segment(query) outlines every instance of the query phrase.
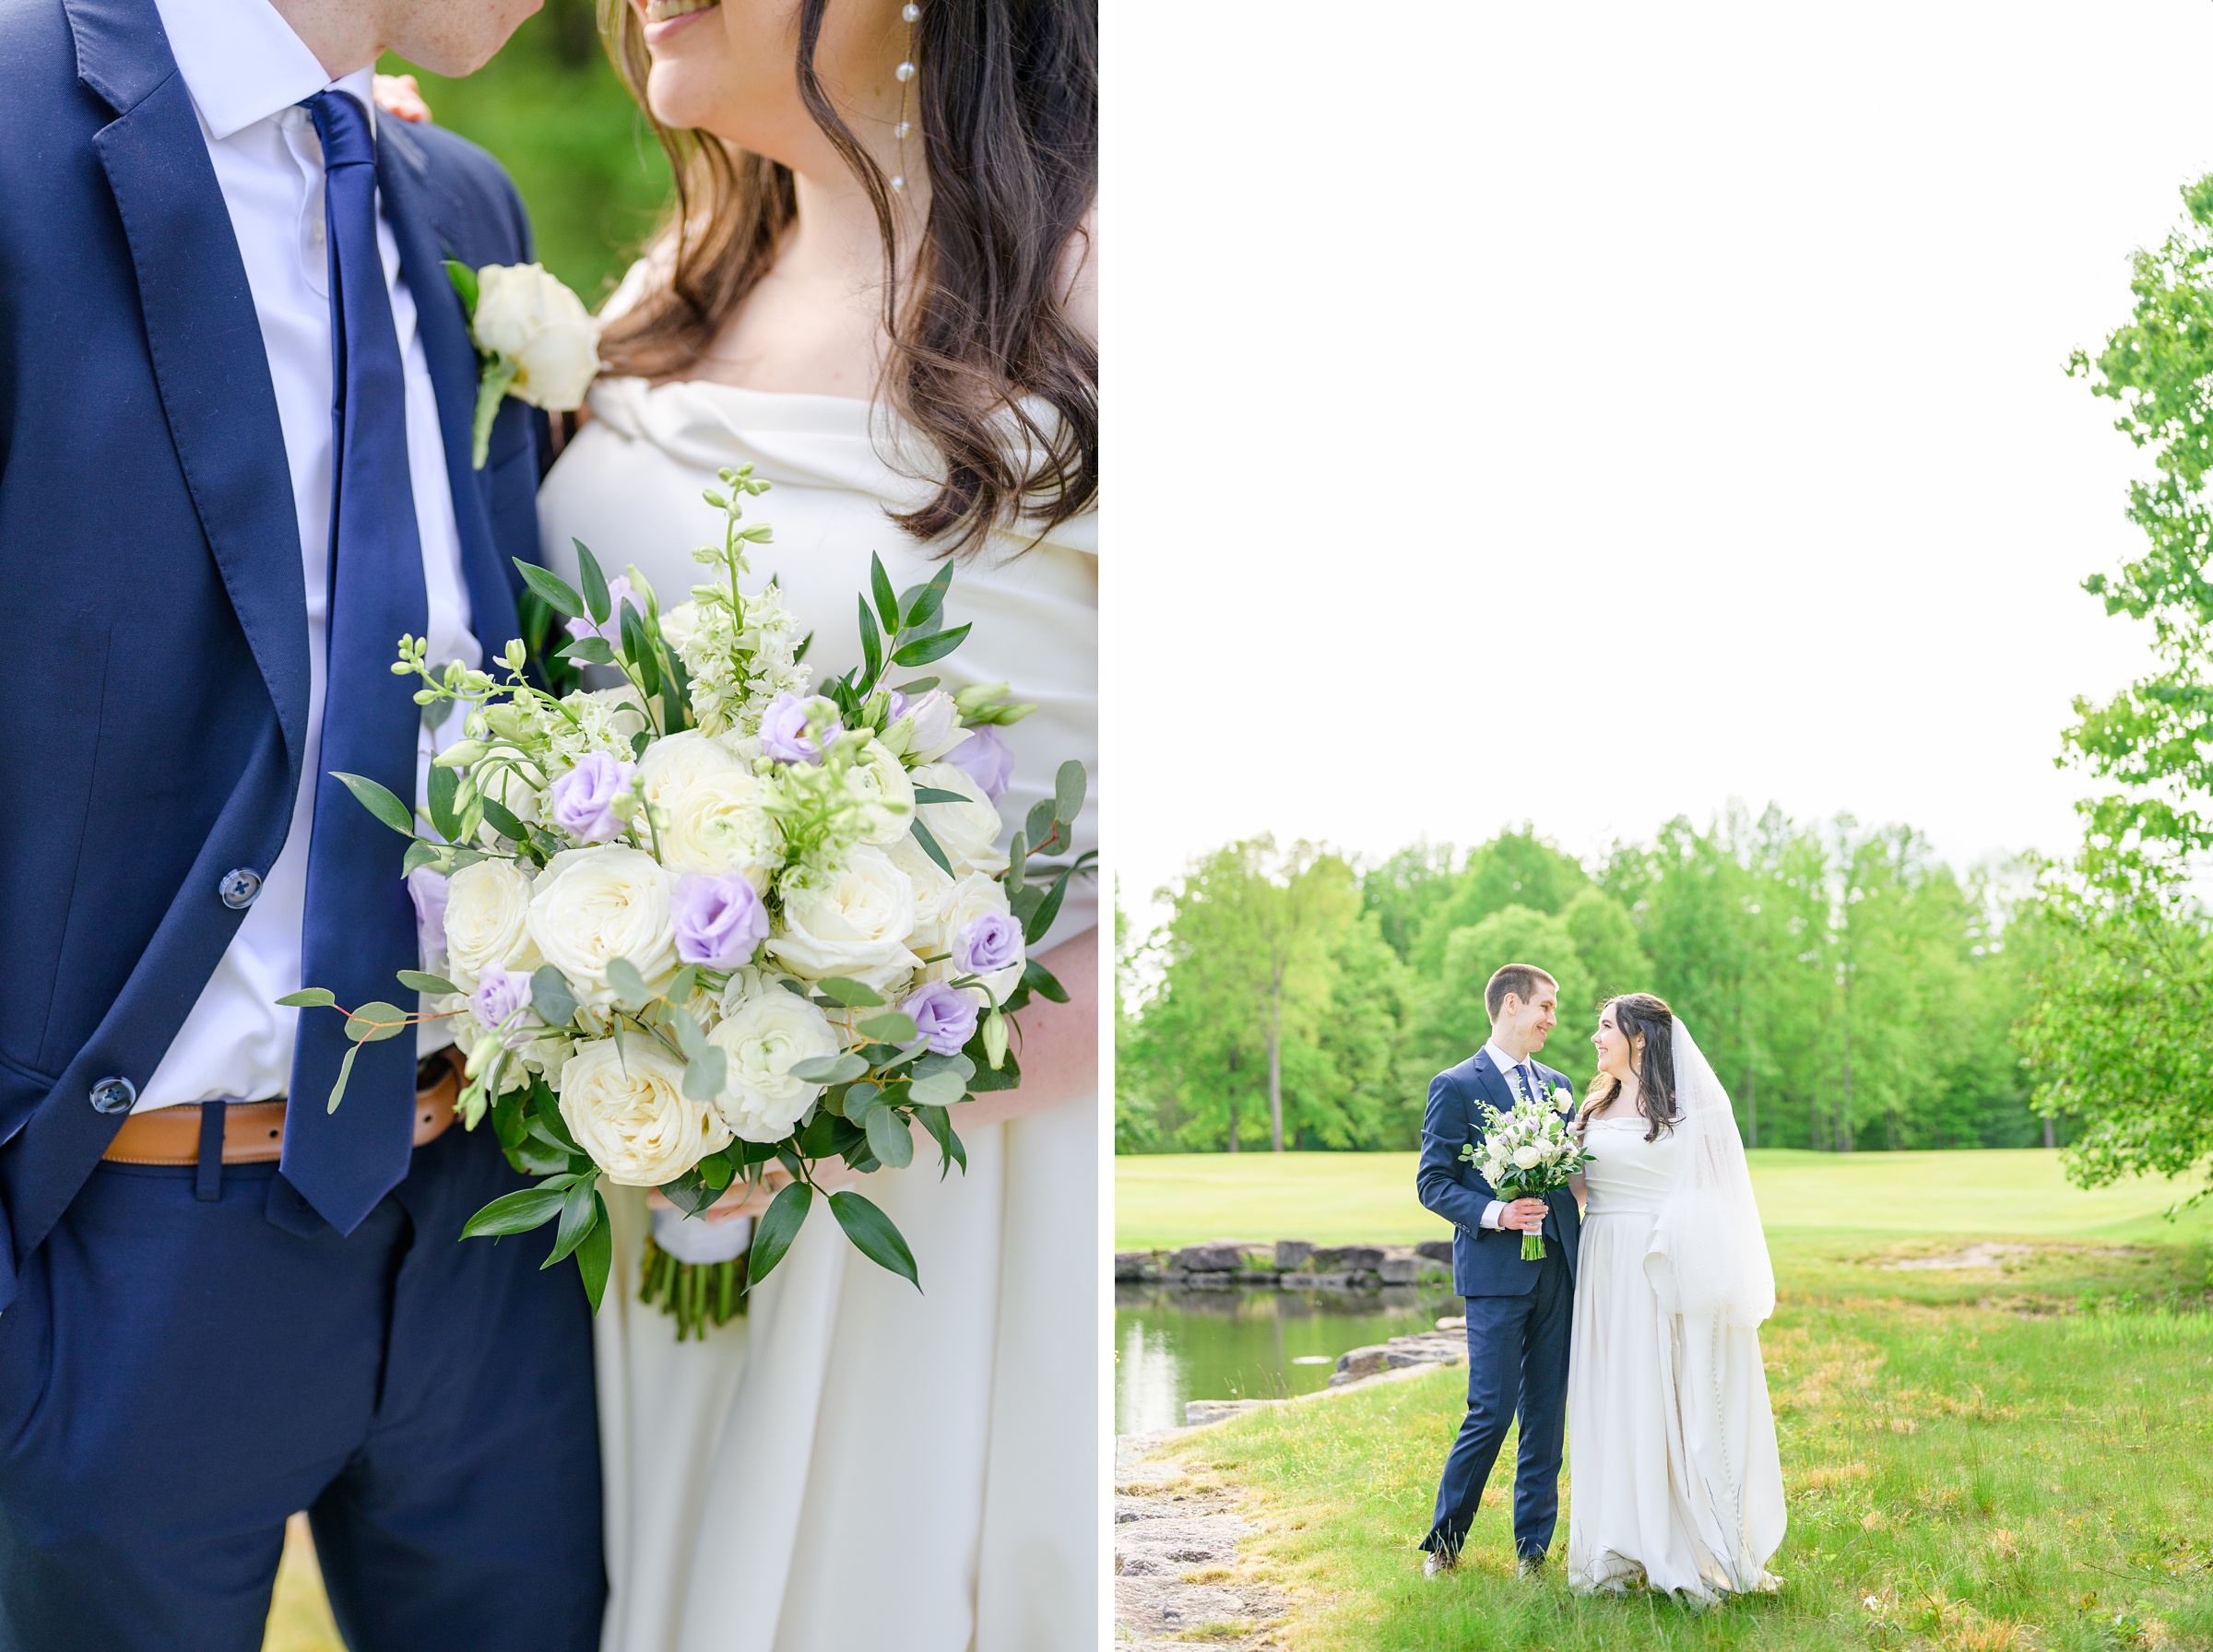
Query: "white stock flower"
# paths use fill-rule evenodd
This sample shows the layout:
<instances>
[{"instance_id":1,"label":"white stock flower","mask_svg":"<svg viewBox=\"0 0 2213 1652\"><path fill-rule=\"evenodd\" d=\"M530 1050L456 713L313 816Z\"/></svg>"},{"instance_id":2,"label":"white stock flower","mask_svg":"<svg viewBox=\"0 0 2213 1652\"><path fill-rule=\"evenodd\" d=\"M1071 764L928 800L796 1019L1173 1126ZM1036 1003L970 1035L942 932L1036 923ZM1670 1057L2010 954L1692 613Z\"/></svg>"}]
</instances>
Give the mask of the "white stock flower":
<instances>
[{"instance_id":1,"label":"white stock flower","mask_svg":"<svg viewBox=\"0 0 2213 1652\"><path fill-rule=\"evenodd\" d=\"M488 858L456 871L447 882L444 931L449 979L465 992L474 990L484 969L495 965L514 973L529 974L542 960L526 925L533 884L513 861Z\"/></svg>"},{"instance_id":2,"label":"white stock flower","mask_svg":"<svg viewBox=\"0 0 2213 1652\"><path fill-rule=\"evenodd\" d=\"M775 1141L787 1135L823 1087L789 1077L789 1068L801 1061L836 1056L843 1045L821 1009L780 985L767 985L739 1000L707 1038L726 1054L726 1087L713 1103L725 1124L740 1137L754 1143Z\"/></svg>"},{"instance_id":3,"label":"white stock flower","mask_svg":"<svg viewBox=\"0 0 2213 1652\"><path fill-rule=\"evenodd\" d=\"M625 958L649 985L659 985L674 974L677 965L670 904L671 878L648 854L624 845L609 845L565 851L553 857L530 898L527 927L544 959L560 969L585 1005L599 1007L614 1001L606 971L612 958Z\"/></svg>"},{"instance_id":4,"label":"white stock flower","mask_svg":"<svg viewBox=\"0 0 2213 1652\"><path fill-rule=\"evenodd\" d=\"M672 872L715 873L740 869L765 894L771 869L780 855L781 832L763 805L772 783L758 777L722 745L696 730L677 733L649 745L640 764L639 775L646 803L654 808L655 841L663 864Z\"/></svg>"},{"instance_id":5,"label":"white stock flower","mask_svg":"<svg viewBox=\"0 0 2213 1652\"><path fill-rule=\"evenodd\" d=\"M549 755L553 772L564 772L591 752L603 752L623 761L633 761L634 736L649 727L638 706L639 695L634 688L625 686L602 690L573 691L560 702L566 714L551 714L542 721L550 747Z\"/></svg>"},{"instance_id":6,"label":"white stock flower","mask_svg":"<svg viewBox=\"0 0 2213 1652\"><path fill-rule=\"evenodd\" d=\"M561 1068L558 1086L560 1113L577 1141L612 1182L624 1186L657 1186L676 1177L731 1140L729 1128L710 1106L682 1095L683 1066L643 1037L633 1037L620 1050L611 1039L580 1043Z\"/></svg>"},{"instance_id":7,"label":"white stock flower","mask_svg":"<svg viewBox=\"0 0 2213 1652\"><path fill-rule=\"evenodd\" d=\"M855 771L871 801L870 812L870 825L862 842L883 848L911 836L910 824L916 805L913 784L903 762L877 738L869 739L858 755Z\"/></svg>"},{"instance_id":8,"label":"white stock flower","mask_svg":"<svg viewBox=\"0 0 2213 1652\"><path fill-rule=\"evenodd\" d=\"M478 271L479 295L471 326L479 346L498 353L519 370L508 392L527 404L550 410L565 411L576 409L601 367L597 353L599 326L576 295L537 264L485 266Z\"/></svg>"},{"instance_id":9,"label":"white stock flower","mask_svg":"<svg viewBox=\"0 0 2213 1652\"><path fill-rule=\"evenodd\" d=\"M965 771L948 763L928 763L911 772L915 785L954 793L966 800L960 803L928 803L917 806L918 816L945 854L956 875L978 871L997 874L1009 866L1008 855L995 847L1002 825L997 808Z\"/></svg>"},{"instance_id":10,"label":"white stock flower","mask_svg":"<svg viewBox=\"0 0 2213 1652\"><path fill-rule=\"evenodd\" d=\"M839 976L858 980L882 991L905 980L920 962L905 944L914 927L914 895L908 878L880 850L861 846L850 852L840 867L788 880L784 888L782 921L766 943L767 952L797 975L809 979Z\"/></svg>"}]
</instances>

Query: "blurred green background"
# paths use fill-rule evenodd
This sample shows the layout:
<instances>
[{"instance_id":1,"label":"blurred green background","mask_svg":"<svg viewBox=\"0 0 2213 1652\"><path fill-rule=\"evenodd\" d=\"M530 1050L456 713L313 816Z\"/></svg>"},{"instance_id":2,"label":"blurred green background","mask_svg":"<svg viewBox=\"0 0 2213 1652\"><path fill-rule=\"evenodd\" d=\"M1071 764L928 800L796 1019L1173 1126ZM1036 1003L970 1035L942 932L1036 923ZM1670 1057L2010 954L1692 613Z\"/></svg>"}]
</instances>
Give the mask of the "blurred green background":
<instances>
[{"instance_id":1,"label":"blurred green background","mask_svg":"<svg viewBox=\"0 0 2213 1652\"><path fill-rule=\"evenodd\" d=\"M461 80L433 76L389 53L378 65L382 74L415 74L436 123L490 149L512 172L534 220L539 261L595 308L612 288L655 224L669 192L668 166L648 124L616 76L600 45L592 0L549 0L483 69Z\"/></svg>"}]
</instances>

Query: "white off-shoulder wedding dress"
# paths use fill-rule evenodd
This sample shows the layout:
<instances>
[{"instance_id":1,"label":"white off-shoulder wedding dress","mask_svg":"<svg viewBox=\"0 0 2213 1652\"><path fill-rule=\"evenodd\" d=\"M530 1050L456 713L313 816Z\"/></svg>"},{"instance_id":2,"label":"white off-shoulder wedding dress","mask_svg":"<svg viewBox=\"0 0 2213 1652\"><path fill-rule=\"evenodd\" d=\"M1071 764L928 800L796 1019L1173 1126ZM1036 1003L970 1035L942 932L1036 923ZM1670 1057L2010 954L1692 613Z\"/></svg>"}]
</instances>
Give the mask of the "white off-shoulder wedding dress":
<instances>
[{"instance_id":1,"label":"white off-shoulder wedding dress","mask_svg":"<svg viewBox=\"0 0 2213 1652\"><path fill-rule=\"evenodd\" d=\"M635 1190L614 1190L615 1270L597 1324L610 1593L602 1652L1071 1652L1098 1637L1097 1108L1095 1096L964 1132L969 1168L940 1180L933 1153L860 1185L900 1227L917 1258L922 1292L860 1257L821 1208L739 1320L680 1346L671 1318L636 1300L647 1210ZM809 663L834 675L860 658L856 608L875 550L899 589L928 579L940 565L885 516L933 491L886 457L889 433L868 404L842 398L612 378L592 391L592 418L548 477L539 509L550 564L573 575L577 537L611 573L633 562L669 605L703 575L689 550L719 538L720 516L701 499L719 467L751 464L773 490L748 502L748 520L772 524L775 542L754 552L752 588L777 575L787 604L816 631ZM1034 546L1001 536L957 568L948 613L976 629L959 652L930 670L951 686L1003 679L1039 711L1006 731L1015 771L1001 813L1018 823L1071 756L1096 773L1095 516L1083 515ZM1095 929L1096 886L1075 883L1043 950ZM1095 802L1086 803L1078 846L1095 844Z\"/></svg>"},{"instance_id":2,"label":"white off-shoulder wedding dress","mask_svg":"<svg viewBox=\"0 0 2213 1652\"><path fill-rule=\"evenodd\" d=\"M1784 1532L1783 1486L1756 1325L1732 1324L1726 1313L1670 1314L1647 1266L1668 1242L1661 1221L1671 1199L1683 1197L1677 1156L1686 1150L1680 1129L1647 1142L1648 1119L1635 1115L1593 1120L1586 1131L1588 1208L1583 1221L1574 1303L1568 1407L1570 1480L1567 1581L1579 1590L1623 1589L1638 1582L1702 1600L1776 1587L1766 1568Z\"/></svg>"}]
</instances>

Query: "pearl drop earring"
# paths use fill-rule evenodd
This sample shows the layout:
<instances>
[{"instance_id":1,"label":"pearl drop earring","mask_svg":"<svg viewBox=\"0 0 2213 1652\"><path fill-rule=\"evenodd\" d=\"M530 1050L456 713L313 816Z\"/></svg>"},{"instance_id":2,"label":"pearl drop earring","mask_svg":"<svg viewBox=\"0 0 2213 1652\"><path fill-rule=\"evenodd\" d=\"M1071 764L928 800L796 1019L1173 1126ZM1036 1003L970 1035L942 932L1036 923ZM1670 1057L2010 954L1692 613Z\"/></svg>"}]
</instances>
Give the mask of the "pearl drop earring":
<instances>
[{"instance_id":1,"label":"pearl drop earring","mask_svg":"<svg viewBox=\"0 0 2213 1652\"><path fill-rule=\"evenodd\" d=\"M914 57L915 27L921 14L919 5L914 0L907 0L901 12L902 18L908 26L909 32L905 60L897 65L894 74L901 88L900 118L895 127L895 135L898 144L898 171L890 181L890 187L895 193L904 193L906 187L905 170L905 142L912 126L908 108L908 88L917 72Z\"/></svg>"}]
</instances>

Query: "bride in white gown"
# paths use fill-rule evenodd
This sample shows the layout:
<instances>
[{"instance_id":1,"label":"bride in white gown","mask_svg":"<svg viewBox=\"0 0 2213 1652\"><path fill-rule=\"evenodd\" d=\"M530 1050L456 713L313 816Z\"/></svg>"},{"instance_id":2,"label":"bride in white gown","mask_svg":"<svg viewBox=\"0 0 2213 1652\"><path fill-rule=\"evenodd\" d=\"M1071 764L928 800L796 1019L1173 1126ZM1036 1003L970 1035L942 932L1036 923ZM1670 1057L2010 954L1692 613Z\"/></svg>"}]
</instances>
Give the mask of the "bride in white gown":
<instances>
[{"instance_id":1,"label":"bride in white gown","mask_svg":"<svg viewBox=\"0 0 2213 1652\"><path fill-rule=\"evenodd\" d=\"M1600 1068L1580 1118L1591 1162L1574 1305L1568 1408L1571 1479L1567 1580L1577 1590L1623 1590L1634 1582L1702 1601L1779 1587L1767 1568L1785 1532L1784 1491L1756 1327L1773 1311L1773 1276L1729 1098L1686 1027L1657 997L1635 993L1605 1005L1595 1038Z\"/></svg>"},{"instance_id":2,"label":"bride in white gown","mask_svg":"<svg viewBox=\"0 0 2213 1652\"><path fill-rule=\"evenodd\" d=\"M676 221L610 302L603 354L613 366L540 495L549 562L571 574L577 537L612 572L633 563L669 604L695 582L689 549L718 535L702 494L719 467L751 464L773 490L748 506L775 534L753 556L756 585L772 575L815 634L808 664L835 674L861 657L855 609L876 551L901 590L957 556L948 615L976 630L937 673L948 688L1004 679L1038 711L958 761L1020 821L1068 756L1095 772L1095 348L1090 337L1091 11L1071 1L799 0L797 6L657 0L612 18L616 57L673 144L684 192ZM1099 1490L1095 887L1079 880L1038 951L1071 997L1024 1011L1023 1088L956 1109L969 1165L941 1181L927 1142L910 1169L865 1178L916 1254L923 1291L862 1259L819 1210L741 1316L680 1345L672 1318L638 1300L644 1200L615 1199L616 1271L598 1322L610 1594L603 1652L1059 1652L1096 1643ZM1095 803L1085 804L1076 848L1095 844Z\"/></svg>"}]
</instances>

